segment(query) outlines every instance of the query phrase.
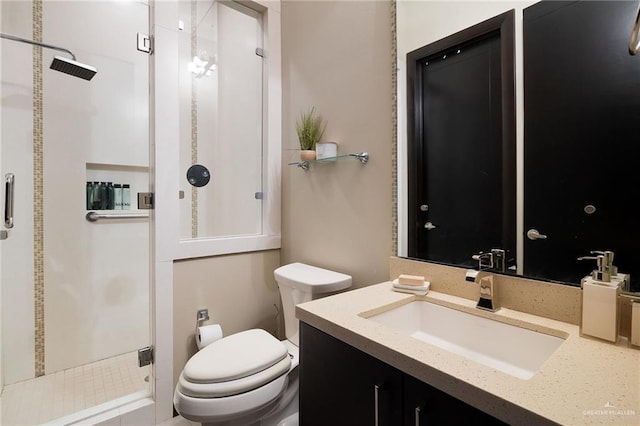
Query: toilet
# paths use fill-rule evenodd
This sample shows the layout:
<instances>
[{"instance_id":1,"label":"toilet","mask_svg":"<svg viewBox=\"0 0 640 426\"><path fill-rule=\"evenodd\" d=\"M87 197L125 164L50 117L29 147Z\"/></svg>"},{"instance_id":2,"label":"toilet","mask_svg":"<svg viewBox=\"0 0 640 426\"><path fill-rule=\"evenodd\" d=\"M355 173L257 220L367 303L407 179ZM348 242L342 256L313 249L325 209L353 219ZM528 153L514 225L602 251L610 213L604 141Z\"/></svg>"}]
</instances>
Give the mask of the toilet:
<instances>
[{"instance_id":1,"label":"toilet","mask_svg":"<svg viewBox=\"0 0 640 426\"><path fill-rule=\"evenodd\" d=\"M189 359L180 375L174 394L173 400L176 411L184 418L207 425L230 426L298 426L298 402L299 324L295 314L295 305L334 293L350 287L352 282L351 276L302 263L292 263L277 268L274 273L280 292L284 316L286 340L280 341L263 329L251 329L224 337L203 348Z\"/></svg>"}]
</instances>

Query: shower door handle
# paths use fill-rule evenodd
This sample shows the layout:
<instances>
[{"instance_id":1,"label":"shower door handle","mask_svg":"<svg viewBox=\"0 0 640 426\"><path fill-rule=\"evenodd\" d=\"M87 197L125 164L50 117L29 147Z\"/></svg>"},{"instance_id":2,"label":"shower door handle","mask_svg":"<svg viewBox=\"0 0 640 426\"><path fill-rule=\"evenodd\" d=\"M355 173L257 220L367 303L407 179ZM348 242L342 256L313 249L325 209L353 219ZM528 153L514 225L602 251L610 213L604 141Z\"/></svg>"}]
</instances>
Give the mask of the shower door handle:
<instances>
[{"instance_id":1,"label":"shower door handle","mask_svg":"<svg viewBox=\"0 0 640 426\"><path fill-rule=\"evenodd\" d=\"M7 173L5 176L5 198L4 221L5 227L9 229L13 228L14 224L13 214L14 200L14 187L15 177L13 173Z\"/></svg>"}]
</instances>

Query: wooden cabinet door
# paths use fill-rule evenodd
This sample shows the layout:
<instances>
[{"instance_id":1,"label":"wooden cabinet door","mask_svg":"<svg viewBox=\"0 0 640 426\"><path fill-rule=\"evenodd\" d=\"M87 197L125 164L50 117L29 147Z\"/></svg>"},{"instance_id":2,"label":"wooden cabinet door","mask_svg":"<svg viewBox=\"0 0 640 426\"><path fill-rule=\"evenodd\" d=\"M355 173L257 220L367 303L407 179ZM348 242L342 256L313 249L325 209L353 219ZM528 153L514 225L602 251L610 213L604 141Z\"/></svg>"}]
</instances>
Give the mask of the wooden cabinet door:
<instances>
[{"instance_id":1,"label":"wooden cabinet door","mask_svg":"<svg viewBox=\"0 0 640 426\"><path fill-rule=\"evenodd\" d=\"M360 351L329 335L301 322L300 327L300 369L299 418L301 426L362 426L375 425L376 415L380 426L397 426L402 424L402 373L394 368Z\"/></svg>"},{"instance_id":2,"label":"wooden cabinet door","mask_svg":"<svg viewBox=\"0 0 640 426\"><path fill-rule=\"evenodd\" d=\"M506 425L503 422L443 392L410 376L404 375L404 426L448 425L473 425L477 426Z\"/></svg>"}]
</instances>

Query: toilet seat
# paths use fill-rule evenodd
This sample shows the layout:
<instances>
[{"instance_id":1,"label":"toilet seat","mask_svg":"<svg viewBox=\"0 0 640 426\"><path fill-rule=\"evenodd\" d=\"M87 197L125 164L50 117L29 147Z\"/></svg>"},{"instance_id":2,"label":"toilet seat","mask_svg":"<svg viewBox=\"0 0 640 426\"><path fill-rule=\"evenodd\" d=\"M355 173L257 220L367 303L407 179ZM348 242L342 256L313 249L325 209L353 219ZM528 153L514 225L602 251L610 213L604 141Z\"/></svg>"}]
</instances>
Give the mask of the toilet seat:
<instances>
[{"instance_id":1,"label":"toilet seat","mask_svg":"<svg viewBox=\"0 0 640 426\"><path fill-rule=\"evenodd\" d=\"M175 409L184 417L192 421L207 423L232 420L249 425L252 421L243 422L239 419L254 419L271 411L273 405L277 404L278 398L288 386L288 375L284 374L278 378L256 389L240 394L219 398L196 398L184 395L176 389L173 400Z\"/></svg>"},{"instance_id":2,"label":"toilet seat","mask_svg":"<svg viewBox=\"0 0 640 426\"><path fill-rule=\"evenodd\" d=\"M179 391L184 395L199 398L215 398L231 396L250 391L270 382L279 377L288 373L291 362L288 357L283 359L273 366L261 372L240 379L232 380L227 382L209 383L192 383L185 379L184 374L180 375L178 386Z\"/></svg>"},{"instance_id":3,"label":"toilet seat","mask_svg":"<svg viewBox=\"0 0 640 426\"><path fill-rule=\"evenodd\" d=\"M262 386L289 372L291 364L286 345L262 329L252 329L231 335L212 343L197 353L188 361L179 378L178 389L183 395L198 398L210 398L225 397L247 392Z\"/></svg>"}]
</instances>

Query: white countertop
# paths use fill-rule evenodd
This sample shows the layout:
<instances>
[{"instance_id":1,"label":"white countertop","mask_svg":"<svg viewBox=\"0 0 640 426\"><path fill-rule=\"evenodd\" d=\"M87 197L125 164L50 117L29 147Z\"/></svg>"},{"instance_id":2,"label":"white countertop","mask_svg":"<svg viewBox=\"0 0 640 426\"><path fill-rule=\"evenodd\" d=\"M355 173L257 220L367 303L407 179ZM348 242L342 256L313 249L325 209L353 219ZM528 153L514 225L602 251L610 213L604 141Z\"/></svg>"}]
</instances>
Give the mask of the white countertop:
<instances>
[{"instance_id":1,"label":"white countertop","mask_svg":"<svg viewBox=\"0 0 640 426\"><path fill-rule=\"evenodd\" d=\"M296 305L296 314L299 319L419 379L508 423L515 424L538 424L546 422L568 425L603 424L622 425L640 425L640 350L627 347L626 343L614 344L580 336L579 326L504 308L495 313L479 310L471 300L432 291L425 296L417 296L393 291L391 282L385 282ZM412 301L423 300L463 310L486 317L495 317L505 322L565 337L565 341L551 356L531 379L523 380L426 343L365 318Z\"/></svg>"}]
</instances>

